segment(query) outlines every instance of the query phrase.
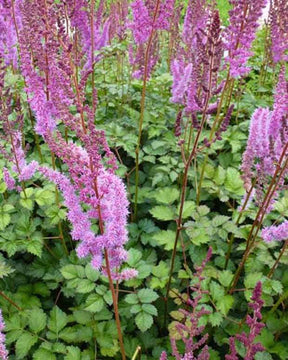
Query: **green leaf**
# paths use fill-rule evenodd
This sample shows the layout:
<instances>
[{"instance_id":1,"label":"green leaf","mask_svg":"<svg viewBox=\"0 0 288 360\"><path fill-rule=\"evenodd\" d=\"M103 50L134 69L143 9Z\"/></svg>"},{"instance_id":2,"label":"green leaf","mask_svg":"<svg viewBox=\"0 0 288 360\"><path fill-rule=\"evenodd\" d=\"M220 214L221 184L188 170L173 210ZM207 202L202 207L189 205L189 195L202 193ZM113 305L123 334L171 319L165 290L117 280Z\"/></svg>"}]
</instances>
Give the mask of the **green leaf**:
<instances>
[{"instance_id":1,"label":"green leaf","mask_svg":"<svg viewBox=\"0 0 288 360\"><path fill-rule=\"evenodd\" d=\"M24 359L27 355L32 346L38 341L38 337L29 333L23 333L19 338L16 343L15 350L16 348L16 358L19 359Z\"/></svg>"},{"instance_id":2,"label":"green leaf","mask_svg":"<svg viewBox=\"0 0 288 360\"><path fill-rule=\"evenodd\" d=\"M223 298L225 291L224 293L224 288L220 285L214 281L211 281L210 286L210 291L212 298L215 301L220 300Z\"/></svg>"},{"instance_id":3,"label":"green leaf","mask_svg":"<svg viewBox=\"0 0 288 360\"><path fill-rule=\"evenodd\" d=\"M64 209L60 209L57 205L52 205L54 206L50 206L45 212L45 213L50 219L50 223L54 225L59 223L59 221L64 220L66 217L66 212Z\"/></svg>"},{"instance_id":4,"label":"green leaf","mask_svg":"<svg viewBox=\"0 0 288 360\"><path fill-rule=\"evenodd\" d=\"M224 185L225 185L226 190L227 190L231 193L240 196L244 195L245 192L242 179L241 179L239 171L237 169L229 167L227 170L225 181Z\"/></svg>"},{"instance_id":5,"label":"green leaf","mask_svg":"<svg viewBox=\"0 0 288 360\"><path fill-rule=\"evenodd\" d=\"M50 313L50 318L48 322L48 328L58 336L59 331L60 331L67 325L68 321L67 315L57 306L54 306Z\"/></svg>"},{"instance_id":6,"label":"green leaf","mask_svg":"<svg viewBox=\"0 0 288 360\"><path fill-rule=\"evenodd\" d=\"M78 278L84 278L85 276L85 271L83 267L79 265L74 265L70 264L61 268L60 270L64 278L68 280Z\"/></svg>"},{"instance_id":7,"label":"green leaf","mask_svg":"<svg viewBox=\"0 0 288 360\"><path fill-rule=\"evenodd\" d=\"M65 356L64 360L81 360L81 352L79 348L74 346L68 346L67 348L68 354Z\"/></svg>"},{"instance_id":8,"label":"green leaf","mask_svg":"<svg viewBox=\"0 0 288 360\"><path fill-rule=\"evenodd\" d=\"M81 293L88 293L94 290L95 289L95 285L94 282L93 282L88 279L79 279L79 280L78 284L76 288L76 292Z\"/></svg>"},{"instance_id":9,"label":"green leaf","mask_svg":"<svg viewBox=\"0 0 288 360\"><path fill-rule=\"evenodd\" d=\"M213 327L215 326L219 326L223 320L223 316L218 312L214 312L216 313L209 314L208 319L209 317L209 321Z\"/></svg>"},{"instance_id":10,"label":"green leaf","mask_svg":"<svg viewBox=\"0 0 288 360\"><path fill-rule=\"evenodd\" d=\"M163 188L162 188L156 191L155 197L158 202L165 204L171 204L179 198L180 194L179 190L175 188L167 187Z\"/></svg>"},{"instance_id":11,"label":"green leaf","mask_svg":"<svg viewBox=\"0 0 288 360\"><path fill-rule=\"evenodd\" d=\"M212 219L212 224L214 227L218 227L222 225L227 222L230 218L228 216L218 215L216 216Z\"/></svg>"},{"instance_id":12,"label":"green leaf","mask_svg":"<svg viewBox=\"0 0 288 360\"><path fill-rule=\"evenodd\" d=\"M50 351L46 349L40 348L38 350L34 352L33 356L33 360L56 360L56 356Z\"/></svg>"},{"instance_id":13,"label":"green leaf","mask_svg":"<svg viewBox=\"0 0 288 360\"><path fill-rule=\"evenodd\" d=\"M95 313L99 312L103 309L104 305L104 301L102 297L100 295L96 294L92 294L87 297L87 298L84 309L87 311Z\"/></svg>"},{"instance_id":14,"label":"green leaf","mask_svg":"<svg viewBox=\"0 0 288 360\"><path fill-rule=\"evenodd\" d=\"M30 187L31 188L25 188L25 191L21 191L20 193L20 197L23 199L29 198L32 197L33 193L34 193L34 189Z\"/></svg>"},{"instance_id":15,"label":"green leaf","mask_svg":"<svg viewBox=\"0 0 288 360\"><path fill-rule=\"evenodd\" d=\"M157 316L158 314L157 309L154 305L150 304L143 304L142 306L142 310L147 313L151 315Z\"/></svg>"},{"instance_id":16,"label":"green leaf","mask_svg":"<svg viewBox=\"0 0 288 360\"><path fill-rule=\"evenodd\" d=\"M223 185L224 181L225 181L226 173L224 169L220 166L218 166L213 177L214 182L218 185Z\"/></svg>"},{"instance_id":17,"label":"green leaf","mask_svg":"<svg viewBox=\"0 0 288 360\"><path fill-rule=\"evenodd\" d=\"M140 304L135 304L137 305L132 305L130 309L130 311L132 314L136 314L140 312L141 310L142 312L142 308Z\"/></svg>"},{"instance_id":18,"label":"green leaf","mask_svg":"<svg viewBox=\"0 0 288 360\"><path fill-rule=\"evenodd\" d=\"M141 303L150 303L154 301L159 297L157 293L154 291L150 289L141 289L138 293L137 295Z\"/></svg>"},{"instance_id":19,"label":"green leaf","mask_svg":"<svg viewBox=\"0 0 288 360\"><path fill-rule=\"evenodd\" d=\"M162 230L153 235L153 239L156 240L156 241L159 246L163 245L165 250L169 251L173 249L174 247L175 236L175 232L171 230Z\"/></svg>"},{"instance_id":20,"label":"green leaf","mask_svg":"<svg viewBox=\"0 0 288 360\"><path fill-rule=\"evenodd\" d=\"M142 257L142 253L139 250L135 249L131 248L133 249L129 249L128 255L128 259L127 262L129 266L134 267L138 264Z\"/></svg>"},{"instance_id":21,"label":"green leaf","mask_svg":"<svg viewBox=\"0 0 288 360\"><path fill-rule=\"evenodd\" d=\"M0 229L1 231L5 229L6 226L10 223L11 219L10 215L6 213L2 212L0 212Z\"/></svg>"},{"instance_id":22,"label":"green leaf","mask_svg":"<svg viewBox=\"0 0 288 360\"><path fill-rule=\"evenodd\" d=\"M6 183L2 182L0 182L0 193L2 194L7 190L7 186Z\"/></svg>"},{"instance_id":23,"label":"green leaf","mask_svg":"<svg viewBox=\"0 0 288 360\"><path fill-rule=\"evenodd\" d=\"M229 270L223 270L219 275L219 281L223 286L228 287L231 282L233 278L233 273Z\"/></svg>"},{"instance_id":24,"label":"green leaf","mask_svg":"<svg viewBox=\"0 0 288 360\"><path fill-rule=\"evenodd\" d=\"M39 206L49 205L53 204L55 200L55 196L53 192L49 190L42 189L38 189L36 190L35 191L35 200Z\"/></svg>"},{"instance_id":25,"label":"green leaf","mask_svg":"<svg viewBox=\"0 0 288 360\"><path fill-rule=\"evenodd\" d=\"M137 295L135 294L128 294L125 298L125 302L128 302L126 303L134 305L139 304L139 299Z\"/></svg>"},{"instance_id":26,"label":"green leaf","mask_svg":"<svg viewBox=\"0 0 288 360\"><path fill-rule=\"evenodd\" d=\"M42 234L39 232L34 232L36 233L32 234L31 239L27 240L27 251L36 256L41 257L43 248L43 243Z\"/></svg>"},{"instance_id":27,"label":"green leaf","mask_svg":"<svg viewBox=\"0 0 288 360\"><path fill-rule=\"evenodd\" d=\"M84 326L80 325L76 325L72 327L67 327L60 332L59 334L59 338L69 343L75 343L87 342L87 343L91 340L92 336L92 329L89 327Z\"/></svg>"},{"instance_id":28,"label":"green leaf","mask_svg":"<svg viewBox=\"0 0 288 360\"><path fill-rule=\"evenodd\" d=\"M262 278L263 274L260 272L251 272L245 277L244 282L245 288L249 288L247 289L253 288L253 290L255 286L258 281Z\"/></svg>"},{"instance_id":29,"label":"green leaf","mask_svg":"<svg viewBox=\"0 0 288 360\"><path fill-rule=\"evenodd\" d=\"M226 295L219 299L218 300L216 305L218 310L225 316L227 315L229 311L232 307L234 302L234 300L233 296L229 295Z\"/></svg>"},{"instance_id":30,"label":"green leaf","mask_svg":"<svg viewBox=\"0 0 288 360\"><path fill-rule=\"evenodd\" d=\"M100 275L100 272L94 269L91 265L92 264L87 264L85 268L85 274L88 279L93 282L97 281ZM63 273L62 275L64 276Z\"/></svg>"},{"instance_id":31,"label":"green leaf","mask_svg":"<svg viewBox=\"0 0 288 360\"><path fill-rule=\"evenodd\" d=\"M196 206L194 201L188 201L190 200L186 201L185 202L183 207L182 218L185 219L186 219L192 215L192 213ZM177 214L179 214L180 205L178 208Z\"/></svg>"},{"instance_id":32,"label":"green leaf","mask_svg":"<svg viewBox=\"0 0 288 360\"><path fill-rule=\"evenodd\" d=\"M37 333L38 333L43 330L46 326L47 318L47 316L42 309L38 308L39 309L33 309L29 311L29 326L32 332Z\"/></svg>"},{"instance_id":33,"label":"green leaf","mask_svg":"<svg viewBox=\"0 0 288 360\"><path fill-rule=\"evenodd\" d=\"M150 328L152 326L153 322L153 318L150 314L146 313L144 311L139 313L138 313L135 318L135 322L137 326L140 330L140 331L144 332Z\"/></svg>"},{"instance_id":34,"label":"green leaf","mask_svg":"<svg viewBox=\"0 0 288 360\"><path fill-rule=\"evenodd\" d=\"M150 212L152 215L154 217L159 220L168 221L172 220L175 218L175 214L173 209L168 206L160 205L162 206L156 206L151 209Z\"/></svg>"},{"instance_id":35,"label":"green leaf","mask_svg":"<svg viewBox=\"0 0 288 360\"><path fill-rule=\"evenodd\" d=\"M22 206L27 209L31 211L33 210L34 204L33 200L28 198L27 199L23 198L25 199L20 199L20 201L19 201Z\"/></svg>"}]
</instances>

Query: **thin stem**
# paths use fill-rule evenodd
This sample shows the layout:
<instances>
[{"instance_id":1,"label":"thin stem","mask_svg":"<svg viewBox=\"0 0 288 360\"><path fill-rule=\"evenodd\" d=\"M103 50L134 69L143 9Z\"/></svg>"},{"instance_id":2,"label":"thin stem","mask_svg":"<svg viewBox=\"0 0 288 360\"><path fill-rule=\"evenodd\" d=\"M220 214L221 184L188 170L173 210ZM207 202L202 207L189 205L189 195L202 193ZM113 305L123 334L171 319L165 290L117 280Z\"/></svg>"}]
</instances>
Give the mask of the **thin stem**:
<instances>
[{"instance_id":1,"label":"thin stem","mask_svg":"<svg viewBox=\"0 0 288 360\"><path fill-rule=\"evenodd\" d=\"M122 335L120 319L118 309L118 302L113 282L110 268L108 252L106 248L104 252L106 267L109 283L110 290L112 295L113 303L114 310L116 323L118 334L119 341L121 354L122 356L122 360L125 360L126 358L125 352L123 339Z\"/></svg>"},{"instance_id":2,"label":"thin stem","mask_svg":"<svg viewBox=\"0 0 288 360\"><path fill-rule=\"evenodd\" d=\"M279 263L281 258L285 252L286 249L288 245L288 239L286 239L286 240L279 255L270 271L267 276L269 277L267 278L271 278L274 273L274 272L277 267Z\"/></svg>"},{"instance_id":3,"label":"thin stem","mask_svg":"<svg viewBox=\"0 0 288 360\"><path fill-rule=\"evenodd\" d=\"M237 226L239 223L241 219L243 212L247 205L249 201L249 199L256 183L256 181L254 181L249 191L246 195L246 198L242 207L240 214L239 214L235 224ZM232 235L229 242L228 249L226 256L225 264L224 269L227 269L228 264L230 257L235 236L233 233Z\"/></svg>"},{"instance_id":4,"label":"thin stem","mask_svg":"<svg viewBox=\"0 0 288 360\"><path fill-rule=\"evenodd\" d=\"M288 158L286 158L285 162L281 168L282 161L284 160L288 147L288 142L284 147L277 166L275 170L274 175L269 186L261 206L258 211L256 217L254 221L247 240L246 248L241 261L236 272L232 281L232 285L229 288L229 292L231 293L237 284L241 273L247 259L253 247L253 245L257 236L261 226L264 219L265 214L274 194L285 171L288 164ZM255 234L254 231L255 227L256 229Z\"/></svg>"},{"instance_id":5,"label":"thin stem","mask_svg":"<svg viewBox=\"0 0 288 360\"><path fill-rule=\"evenodd\" d=\"M212 46L211 54L209 61L209 75L208 92L205 99L205 103L202 115L202 120L195 139L193 147L185 165L180 199L180 203L179 216L177 222L177 227L172 255L168 282L167 284L165 301L164 318L164 325L166 324L167 316L167 309L168 311L167 303L170 289L171 285L172 277L175 261L177 247L178 241L182 227L182 222L184 206L186 196L186 192L188 179L188 174L191 163L197 152L198 145L200 138L205 122L207 118L207 111L211 94L212 82L212 72L214 61L214 47Z\"/></svg>"},{"instance_id":6,"label":"thin stem","mask_svg":"<svg viewBox=\"0 0 288 360\"><path fill-rule=\"evenodd\" d=\"M136 349L135 354L134 352L133 356L131 360L136 360L138 355L141 355L141 348L139 345ZM140 357L139 358L140 360Z\"/></svg>"},{"instance_id":7,"label":"thin stem","mask_svg":"<svg viewBox=\"0 0 288 360\"><path fill-rule=\"evenodd\" d=\"M138 140L135 152L136 157L136 161L135 184L135 193L134 214L134 218L137 219L137 208L138 196L139 174L139 155L141 142L142 132L144 117L145 106L146 92L148 72L148 64L150 52L151 47L154 34L154 24L157 17L160 6L160 0L157 0L153 19L153 23L151 32L149 37L145 54L144 67L143 83L141 99L140 106L140 117L139 121Z\"/></svg>"},{"instance_id":8,"label":"thin stem","mask_svg":"<svg viewBox=\"0 0 288 360\"><path fill-rule=\"evenodd\" d=\"M22 311L22 308L20 307L11 299L1 291L0 292L0 296L4 298L6 300L19 311Z\"/></svg>"}]
</instances>

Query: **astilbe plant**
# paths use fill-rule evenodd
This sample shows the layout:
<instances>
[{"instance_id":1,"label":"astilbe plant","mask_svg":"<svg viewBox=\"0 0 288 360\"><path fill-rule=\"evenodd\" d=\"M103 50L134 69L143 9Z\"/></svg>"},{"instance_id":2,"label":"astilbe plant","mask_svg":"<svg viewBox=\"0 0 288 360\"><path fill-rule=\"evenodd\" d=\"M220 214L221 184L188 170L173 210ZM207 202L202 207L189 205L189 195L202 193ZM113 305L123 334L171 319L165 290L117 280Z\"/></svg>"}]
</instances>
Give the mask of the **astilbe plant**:
<instances>
[{"instance_id":1,"label":"astilbe plant","mask_svg":"<svg viewBox=\"0 0 288 360\"><path fill-rule=\"evenodd\" d=\"M275 63L282 61L284 62L288 60L288 4L286 0L271 0L271 4L269 13L269 17L271 40L272 44L271 45L272 56Z\"/></svg>"},{"instance_id":2,"label":"astilbe plant","mask_svg":"<svg viewBox=\"0 0 288 360\"><path fill-rule=\"evenodd\" d=\"M137 272L133 269L125 269L121 272L120 267L127 258L127 253L123 246L128 240L126 227L128 211L128 204L125 186L120 178L114 174L117 166L115 157L107 143L104 131L97 129L94 124L97 102L97 93L95 89L94 77L95 51L105 44L109 37L107 20L102 34L99 30L103 11L103 1L99 6L98 11L94 14L94 4L92 0L90 13L84 12L82 1L76 2L67 10L66 3L58 3L48 0L33 1L23 0L14 9L21 18L21 31L19 35L19 50L22 74L24 77L28 101L36 120L35 131L41 135L53 154L57 156L68 167L67 176L55 169L37 165L34 161L27 166L22 148L22 140L20 131L13 132L9 129L7 138L11 140L14 156L11 160L13 164L13 169L18 175L19 180L28 180L36 169L49 180L54 182L63 194L64 202L68 209L68 218L72 225L71 235L73 239L82 241L76 250L79 257L91 256L91 263L94 268L99 269L108 277L114 308L122 359L126 359L118 310L118 302L113 280L125 280L135 276ZM92 100L86 97L85 88L90 74L92 78ZM95 234L91 229L92 223L98 221L100 234ZM11 189L11 178L6 170L6 179ZM73 140L69 140L68 135L73 134ZM76 110L76 114L71 111L73 106ZM74 18L76 12L78 23Z\"/></svg>"},{"instance_id":3,"label":"astilbe plant","mask_svg":"<svg viewBox=\"0 0 288 360\"><path fill-rule=\"evenodd\" d=\"M136 52L130 45L130 55L129 53L130 62L135 69L133 76L137 78L142 78L146 79L150 77L152 71L158 60L159 55L158 30L170 30L170 24L174 10L175 0L158 0L154 1L148 0L144 3L143 0L136 0L131 5L133 20L129 25L129 27L132 31L134 40L136 45Z\"/></svg>"},{"instance_id":4,"label":"astilbe plant","mask_svg":"<svg viewBox=\"0 0 288 360\"><path fill-rule=\"evenodd\" d=\"M264 208L260 215L263 217L265 213L269 213L273 208L273 204L277 198L281 189L285 189L285 179L287 175L287 154L288 140L287 136L288 96L288 84L285 78L285 68L282 67L279 78L274 97L274 106L272 112L267 108L260 108L256 109L251 119L248 142L243 157L242 168L244 184L247 192L253 195L257 205ZM279 226L274 225L263 229L262 234L263 239L268 242L274 240L284 240L288 237L287 221ZM255 194L251 192L251 188L255 188ZM273 190L270 185L273 178ZM256 180L252 187L252 179ZM268 198L267 195L268 190L270 194Z\"/></svg>"},{"instance_id":5,"label":"astilbe plant","mask_svg":"<svg viewBox=\"0 0 288 360\"><path fill-rule=\"evenodd\" d=\"M15 20L19 22L19 19L15 17L15 13L13 19L13 1L5 0L1 0L0 3L0 56L4 59L5 65L12 65L16 69L18 66L17 40L17 31L14 25Z\"/></svg>"},{"instance_id":6,"label":"astilbe plant","mask_svg":"<svg viewBox=\"0 0 288 360\"><path fill-rule=\"evenodd\" d=\"M194 279L195 283L190 288L193 294L191 298L188 298L185 304L186 308L178 310L183 316L183 320L175 325L177 332L185 346L185 353L181 355L178 350L177 346L177 342L175 338L171 337L172 354L176 360L209 360L210 356L206 343L208 338L208 333L202 334L206 326L200 326L199 322L202 317L210 313L201 305L201 299L207 292L201 289L201 284L204 279L203 274L205 267L212 255L212 248L210 247L205 258L200 266L196 268L196 272L194 275ZM163 351L159 360L163 360L167 359L167 354Z\"/></svg>"},{"instance_id":7,"label":"astilbe plant","mask_svg":"<svg viewBox=\"0 0 288 360\"><path fill-rule=\"evenodd\" d=\"M262 318L261 310L263 306L264 302L261 298L262 292L262 283L258 282L255 287L251 299L252 300L248 305L253 311L253 315L247 315L246 322L249 329L249 333L247 334L243 332L229 339L230 350L230 354L225 356L225 360L239 360L235 344L235 338L239 341L244 345L246 350L244 360L254 360L257 353L265 350L261 343L257 342L255 344L255 338L259 335L265 324L261 322Z\"/></svg>"},{"instance_id":8,"label":"astilbe plant","mask_svg":"<svg viewBox=\"0 0 288 360\"><path fill-rule=\"evenodd\" d=\"M251 0L229 0L229 1L233 8L229 12L229 26L224 30L225 38L225 47L228 52L228 56L226 57L226 61L229 66L229 73L234 78L245 75L249 72L249 68L247 64L248 59L253 55L251 48L252 41L255 39L256 31L259 26L259 20L268 0L261 0L257 1Z\"/></svg>"},{"instance_id":9,"label":"astilbe plant","mask_svg":"<svg viewBox=\"0 0 288 360\"><path fill-rule=\"evenodd\" d=\"M5 341L5 337L4 333L5 325L2 314L2 310L0 308L0 359L3 360L8 360L8 352L6 348Z\"/></svg>"},{"instance_id":10,"label":"astilbe plant","mask_svg":"<svg viewBox=\"0 0 288 360\"><path fill-rule=\"evenodd\" d=\"M53 153L57 155L68 167L72 182L55 170L51 170L40 167L39 171L50 180L55 182L64 194L65 203L68 207L69 219L73 225L72 238L81 242L77 250L78 255L82 257L91 254L93 266L98 269L102 266L103 251L107 249L111 268L119 267L128 255L122 246L127 240L126 224L128 212L128 204L123 183L114 173L116 166L116 161L106 141L104 132L96 129L94 125L94 115L93 110L84 104L85 98L84 89L88 73L84 71L78 84L73 66L72 40L61 25L61 17L65 17L64 7L60 5L56 7L53 3L24 1L20 9L22 16L23 28L20 37L21 68L27 85L28 100L36 117L36 131L41 134ZM84 147L71 141L66 141L57 127L61 120L66 127L75 132ZM90 229L92 219L97 219L105 225L101 234L96 237ZM91 209L84 213L80 203L86 203ZM72 115L70 108L73 104L78 110L78 114ZM87 48L87 38L80 34L83 41L83 48ZM135 271L125 271L122 276L135 275ZM113 277L121 279L121 275L113 273ZM34 68L32 60L37 62L38 69ZM83 59L84 69L87 65L87 59ZM31 60L30 49L33 48L33 57ZM42 42L43 32L45 34L44 45ZM33 36L29 34L33 28Z\"/></svg>"}]
</instances>

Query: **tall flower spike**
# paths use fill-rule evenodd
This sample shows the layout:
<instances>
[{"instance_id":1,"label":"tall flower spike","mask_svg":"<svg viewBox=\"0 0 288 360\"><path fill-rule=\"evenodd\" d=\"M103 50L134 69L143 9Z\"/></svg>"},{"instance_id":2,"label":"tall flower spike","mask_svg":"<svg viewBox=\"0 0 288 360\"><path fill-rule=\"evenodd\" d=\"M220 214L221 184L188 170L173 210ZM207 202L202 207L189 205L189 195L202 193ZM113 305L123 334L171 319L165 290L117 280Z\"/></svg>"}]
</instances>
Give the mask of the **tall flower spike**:
<instances>
[{"instance_id":1,"label":"tall flower spike","mask_svg":"<svg viewBox=\"0 0 288 360\"><path fill-rule=\"evenodd\" d=\"M128 204L125 187L121 179L114 174L116 167L116 160L107 143L104 131L95 129L93 110L89 107L85 92L85 86L91 70L82 72L82 77L76 78L74 61L80 63L75 57L73 44L69 35L72 31L68 31L61 25L66 16L65 4L57 4L40 0L23 0L22 12L23 28L20 38L20 46L23 72L27 85L30 103L36 117L38 131L43 137L52 152L68 166L68 176L51 169L40 167L39 171L58 186L63 195L65 204L68 209L68 218L72 225L72 239L81 241L77 249L77 253L80 258L91 254L92 264L97 269L102 268L104 273L107 274L103 260L103 253L107 252L113 278L119 280L127 279L136 274L135 269L125 269L119 274L118 270L127 257L124 245L128 240L126 227L128 211ZM77 142L65 141L58 127L60 119L65 126L77 136ZM103 1L99 4L99 10L95 16L95 28L96 34L102 21ZM98 218L101 223L101 234L97 235L91 231L91 222ZM89 48L82 38L79 42L90 52ZM77 109L76 115L71 113L71 105ZM30 50L31 46L34 50L32 60ZM86 211L82 209L82 204L86 204ZM94 102L96 105L97 99L95 94ZM31 37L31 29L35 30ZM72 18L74 13L68 13ZM46 34L43 43L43 33ZM43 62L43 58L48 60Z\"/></svg>"},{"instance_id":2,"label":"tall flower spike","mask_svg":"<svg viewBox=\"0 0 288 360\"><path fill-rule=\"evenodd\" d=\"M4 60L6 65L12 65L15 70L18 66L17 38L17 34L15 25L14 21L14 17L19 27L19 20L17 14L13 13L15 10L15 3L10 1L2 0L0 2L0 55ZM13 4L14 9L13 11L12 5Z\"/></svg>"},{"instance_id":3,"label":"tall flower spike","mask_svg":"<svg viewBox=\"0 0 288 360\"><path fill-rule=\"evenodd\" d=\"M288 89L287 82L285 78L285 69L282 68L279 75L279 80L275 91L273 112L262 108L256 109L251 119L249 134L246 150L243 155L242 164L242 177L244 181L244 185L247 192L251 189L251 181L253 178L257 179L255 186L255 200L258 205L263 201L265 192L275 172L277 163L280 161L281 155L285 150L288 140ZM266 212L269 213L272 209L273 204L284 184L284 180L287 175L287 169L283 173L273 197L268 205ZM275 230L274 227L271 236L266 237L271 241L271 237ZM269 234L268 228L264 230L264 234ZM280 240L279 235L276 239Z\"/></svg>"},{"instance_id":4,"label":"tall flower spike","mask_svg":"<svg viewBox=\"0 0 288 360\"><path fill-rule=\"evenodd\" d=\"M3 332L3 331L5 328L5 324L2 316L2 312L0 308L0 360L8 360L8 352L5 345L5 336Z\"/></svg>"},{"instance_id":5,"label":"tall flower spike","mask_svg":"<svg viewBox=\"0 0 288 360\"><path fill-rule=\"evenodd\" d=\"M226 59L227 64L229 65L230 75L235 78L246 75L249 71L249 67L247 67L247 61L253 54L250 49L253 41L255 37L256 31L259 25L258 21L262 14L263 10L266 6L267 0L245 0L241 1L237 0L229 0L229 1L233 8L229 12L229 24L225 31L225 46L228 51L228 55Z\"/></svg>"},{"instance_id":6,"label":"tall flower spike","mask_svg":"<svg viewBox=\"0 0 288 360\"><path fill-rule=\"evenodd\" d=\"M271 42L272 42L271 47L273 57L273 61L276 63L282 61L288 61L288 2L285 0L272 0L271 3L269 15L270 24Z\"/></svg>"},{"instance_id":7,"label":"tall flower spike","mask_svg":"<svg viewBox=\"0 0 288 360\"><path fill-rule=\"evenodd\" d=\"M133 20L128 26L132 31L136 47L134 51L132 45L129 50L129 60L134 69L133 76L136 78L144 77L149 78L152 71L158 60L158 50L159 46L158 42L158 30L170 30L170 23L174 10L175 0L165 0L147 1L144 4L143 0L135 0L131 5ZM146 75L144 72L145 65L147 66L146 71Z\"/></svg>"},{"instance_id":8,"label":"tall flower spike","mask_svg":"<svg viewBox=\"0 0 288 360\"><path fill-rule=\"evenodd\" d=\"M261 298L262 292L262 286L261 282L257 282L251 298L252 301L247 305L253 310L253 316L247 315L246 322L249 328L249 332L247 335L244 331L242 334L238 334L234 337L238 340L245 346L246 352L244 360L254 360L256 353L264 351L264 348L261 343L255 343L255 339L260 333L265 324L261 322L262 318L261 310L264 302ZM235 343L235 338L229 339L230 345L230 350L231 354L225 356L225 360L237 360L238 358L236 354Z\"/></svg>"}]
</instances>

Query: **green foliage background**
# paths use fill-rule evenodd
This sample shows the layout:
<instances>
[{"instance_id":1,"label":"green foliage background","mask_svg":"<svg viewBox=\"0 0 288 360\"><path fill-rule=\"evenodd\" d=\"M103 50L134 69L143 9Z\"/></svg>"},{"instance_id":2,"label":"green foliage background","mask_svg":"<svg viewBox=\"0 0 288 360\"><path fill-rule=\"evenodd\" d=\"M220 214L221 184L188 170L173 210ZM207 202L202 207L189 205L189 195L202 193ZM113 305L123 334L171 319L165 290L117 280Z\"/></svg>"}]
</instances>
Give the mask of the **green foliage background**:
<instances>
[{"instance_id":1,"label":"green foliage background","mask_svg":"<svg viewBox=\"0 0 288 360\"><path fill-rule=\"evenodd\" d=\"M228 338L238 332L248 311L247 305L256 282L262 280L265 304L263 314L266 325L259 338L267 350L256 359L288 359L288 313L286 309L288 292L287 251L271 279L267 276L280 251L280 244L264 244L259 236L257 247L247 262L236 292L228 295L228 289L245 246L245 241L257 209L253 206L244 213L238 227L236 220L244 191L239 169L247 138L250 117L255 107L272 105L272 89L276 79L275 69L265 68L266 79L261 79L264 29L258 36L255 46L256 55L251 60L252 71L244 84L238 84L238 92L234 93L236 106L231 124L222 139L200 154L189 173L188 199L185 204L184 217L185 222L182 243L186 250L187 262L183 267L182 246L178 246L168 307L170 316L169 333L175 336L175 324L182 319L178 308L184 306L181 300L187 296L186 290L193 278L193 270L205 257L209 246L213 247L213 258L204 271L203 289L209 292L202 299L203 305L210 313L201 319L209 335L209 345L212 360L223 359L228 350ZM89 266L89 260L79 260L75 254L76 244L71 241L65 208L61 203L55 206L55 198L60 196L52 185L38 176L25 184L25 193L8 192L4 183L0 178L0 286L1 292L0 303L5 319L10 359L61 360L120 359L116 326L113 320L112 301L107 279ZM120 285L119 306L127 355L130 360L139 344L142 349L141 360L158 359L162 350L171 348L163 317L165 290L168 280L171 255L174 243L177 213L179 209L179 189L183 168L180 151L174 133L174 125L178 108L169 101L172 79L166 62L162 60L148 84L142 146L140 156L139 221L129 225L129 258L127 266L137 268L139 276ZM139 107L142 83L131 79L131 69L127 66L119 70L116 55L126 57L127 43L110 45L105 51L106 58L96 69L96 83L100 100L97 112L97 125L105 130L111 147L118 156L120 165L118 173L126 181L129 197L132 205L135 191L133 170L138 132ZM51 166L50 154L46 146L40 142L42 155L40 159L27 109L24 109L26 126L25 141L30 144L28 160L35 159ZM266 224L288 215L288 193L284 193L267 219ZM7 87L17 89L25 99L23 79L10 73L5 80ZM206 153L210 156L205 170L200 205L196 201L196 189ZM228 266L224 266L230 237L235 238ZM219 0L219 7L225 23L227 19L227 3ZM68 254L58 238L60 222L64 230L64 237ZM5 160L0 159L1 169ZM240 354L245 351L239 346ZM209 132L204 130L203 137Z\"/></svg>"}]
</instances>

